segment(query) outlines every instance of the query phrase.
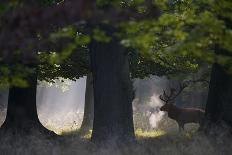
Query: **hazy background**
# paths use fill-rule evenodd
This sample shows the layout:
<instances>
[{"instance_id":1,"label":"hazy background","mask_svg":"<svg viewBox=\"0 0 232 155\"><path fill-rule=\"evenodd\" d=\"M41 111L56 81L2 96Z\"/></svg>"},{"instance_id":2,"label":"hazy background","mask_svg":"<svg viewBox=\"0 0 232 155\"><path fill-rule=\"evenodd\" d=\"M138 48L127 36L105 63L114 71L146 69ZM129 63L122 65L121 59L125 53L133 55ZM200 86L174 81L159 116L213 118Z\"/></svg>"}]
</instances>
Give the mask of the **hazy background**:
<instances>
[{"instance_id":1,"label":"hazy background","mask_svg":"<svg viewBox=\"0 0 232 155\"><path fill-rule=\"evenodd\" d=\"M187 129L183 133L179 133L177 123L167 117L167 115L159 111L159 107L164 104L158 98L164 89L167 89L177 82L174 80L170 80L165 77L150 76L150 78L140 79L134 79L135 98L133 102L134 118L136 133L139 145L118 149L118 147L100 148L94 145L88 139L77 136L67 136L60 142L50 141L37 132L23 137L16 135L16 139L11 133L5 135L0 139L1 143L0 148L2 154L18 154L29 155L33 154L44 155L62 155L85 154L106 155L110 154L114 155L137 154L157 154L166 155L173 154L204 155L219 154L223 152L226 155L231 151L231 145L224 145L226 144L230 144L230 138L223 132L214 139L213 142L207 137L200 134L194 134L198 126L191 124L187 125ZM76 81L76 82L67 80L62 84L59 80L54 84L40 83L38 87L37 102L39 118L44 125L57 133L61 133L64 131L75 131L80 127L83 116L84 101L85 93L85 86L86 78L83 78ZM176 102L177 106L202 106L201 102L204 102L207 95L207 89L200 89L204 87L200 84L182 93L182 94ZM3 122L5 115L8 92L7 90L1 90L0 96L1 120ZM202 95L199 89L204 90ZM192 94L195 94L193 99Z\"/></svg>"},{"instance_id":2,"label":"hazy background","mask_svg":"<svg viewBox=\"0 0 232 155\"><path fill-rule=\"evenodd\" d=\"M82 122L84 109L85 97L86 77L81 78L76 81L65 80L61 83L61 79L53 83L39 82L37 89L37 106L39 118L42 124L48 128L58 133L77 130L80 126ZM168 119L164 112L159 111L159 108L164 104L159 100L159 95L163 93L163 90L167 90L171 87L177 87L179 81L174 79L170 80L166 77L150 76L149 78L141 79L133 79L135 94L135 98L133 102L134 118L134 124L136 129L149 130L161 129L165 129L169 131L174 129L177 130L177 124L172 120ZM201 85L197 85L189 90L185 91L176 100L175 104L179 106L192 107L198 107L202 108L202 103L206 102L207 90L201 88ZM0 123L3 123L6 113L8 90L1 90L0 97L0 103L1 115ZM202 92L196 91L194 90L199 90L199 87Z\"/></svg>"}]
</instances>

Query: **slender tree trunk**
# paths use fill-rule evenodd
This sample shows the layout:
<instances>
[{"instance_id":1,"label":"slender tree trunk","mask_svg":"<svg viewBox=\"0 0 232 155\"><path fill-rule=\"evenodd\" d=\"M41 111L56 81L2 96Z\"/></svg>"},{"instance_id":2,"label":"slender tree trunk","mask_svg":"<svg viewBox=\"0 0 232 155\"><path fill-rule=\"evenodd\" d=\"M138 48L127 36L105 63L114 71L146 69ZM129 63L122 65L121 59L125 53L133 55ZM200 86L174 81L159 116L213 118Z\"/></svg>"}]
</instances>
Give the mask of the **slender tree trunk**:
<instances>
[{"instance_id":1,"label":"slender tree trunk","mask_svg":"<svg viewBox=\"0 0 232 155\"><path fill-rule=\"evenodd\" d=\"M36 101L37 80L37 76L36 72L34 72L27 78L29 86L25 88L17 87L14 86L10 87L9 91L8 102L7 114L6 119L1 128L5 131L11 130L11 131L19 133L28 133L34 130L31 129L36 129L43 132L48 133L54 134L54 133L48 130L44 127L43 127L38 118L37 112Z\"/></svg>"},{"instance_id":2,"label":"slender tree trunk","mask_svg":"<svg viewBox=\"0 0 232 155\"><path fill-rule=\"evenodd\" d=\"M212 68L210 84L209 89L208 100L206 106L206 115L210 122L216 123L220 121L221 120L223 120L232 126L232 75L228 74L223 68L222 66L216 63L215 63Z\"/></svg>"},{"instance_id":3,"label":"slender tree trunk","mask_svg":"<svg viewBox=\"0 0 232 155\"><path fill-rule=\"evenodd\" d=\"M132 109L132 83L130 79L129 73L129 69L128 56L124 48L120 44L117 40L112 39L109 43L97 42L92 42L90 46L91 60L92 69L93 73L94 89L94 121L93 126L92 141L99 143L102 143L114 140L118 142L126 142L130 141L134 139L134 131Z\"/></svg>"},{"instance_id":4,"label":"slender tree trunk","mask_svg":"<svg viewBox=\"0 0 232 155\"><path fill-rule=\"evenodd\" d=\"M93 125L94 111L94 95L93 84L93 80L92 73L91 73L87 75L86 85L85 100L84 114L83 121L81 126L80 131L81 134L85 134L89 132L88 131L92 129Z\"/></svg>"}]
</instances>

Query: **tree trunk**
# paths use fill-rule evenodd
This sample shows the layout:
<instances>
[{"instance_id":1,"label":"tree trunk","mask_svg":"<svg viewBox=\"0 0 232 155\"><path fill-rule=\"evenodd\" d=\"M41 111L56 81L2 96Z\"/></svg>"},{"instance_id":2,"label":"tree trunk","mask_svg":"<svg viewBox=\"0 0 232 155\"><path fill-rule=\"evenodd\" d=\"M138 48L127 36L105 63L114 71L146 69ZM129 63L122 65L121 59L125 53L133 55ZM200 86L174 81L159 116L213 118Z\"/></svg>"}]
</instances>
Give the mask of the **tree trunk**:
<instances>
[{"instance_id":1,"label":"tree trunk","mask_svg":"<svg viewBox=\"0 0 232 155\"><path fill-rule=\"evenodd\" d=\"M37 80L37 76L36 72L31 74L30 74L27 79L29 86L24 88L12 86L9 90L8 103L7 114L6 119L4 123L1 128L5 131L11 130L11 131L19 133L28 133L34 131L34 129L38 129L40 131L51 134L55 134L54 133L48 130L44 127L43 127L38 118L36 104L36 100Z\"/></svg>"},{"instance_id":2,"label":"tree trunk","mask_svg":"<svg viewBox=\"0 0 232 155\"><path fill-rule=\"evenodd\" d=\"M112 38L110 42L105 43L101 42L92 42L90 46L91 62L93 74L94 88L94 121L93 126L92 141L99 143L106 143L113 140L117 142L126 142L130 141L134 139L134 131L132 109L132 83L130 79L129 73L129 69L128 56L125 50L118 41Z\"/></svg>"},{"instance_id":3,"label":"tree trunk","mask_svg":"<svg viewBox=\"0 0 232 155\"><path fill-rule=\"evenodd\" d=\"M232 126L232 75L230 75L224 70L222 66L216 63L215 63L212 68L210 84L209 89L208 100L206 106L206 116L209 120L211 122L216 123L220 121L220 120L224 120L226 122L231 126Z\"/></svg>"},{"instance_id":4,"label":"tree trunk","mask_svg":"<svg viewBox=\"0 0 232 155\"><path fill-rule=\"evenodd\" d=\"M89 132L89 130L91 130L93 126L94 110L94 97L93 82L93 78L91 73L87 75L86 85L85 100L84 115L82 123L80 130L81 135L82 134L85 134Z\"/></svg>"}]
</instances>

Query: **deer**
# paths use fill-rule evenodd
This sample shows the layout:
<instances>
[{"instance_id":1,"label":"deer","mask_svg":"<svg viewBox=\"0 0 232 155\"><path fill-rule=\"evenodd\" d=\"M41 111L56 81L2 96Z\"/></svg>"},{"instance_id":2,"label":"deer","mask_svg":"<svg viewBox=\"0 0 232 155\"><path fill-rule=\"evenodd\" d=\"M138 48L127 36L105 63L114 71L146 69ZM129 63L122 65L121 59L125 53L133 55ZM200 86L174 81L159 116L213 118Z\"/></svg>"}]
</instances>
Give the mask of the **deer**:
<instances>
[{"instance_id":1,"label":"deer","mask_svg":"<svg viewBox=\"0 0 232 155\"><path fill-rule=\"evenodd\" d=\"M199 123L201 129L205 114L205 111L201 109L197 108L180 108L173 104L175 100L176 97L181 94L181 93L187 86L187 84L180 84L178 92L175 88L170 88L170 94L167 94L165 90L163 90L163 94L159 96L160 100L161 100L165 103L160 109L160 111L163 111L168 113L168 117L176 121L178 125L179 129L179 132L183 130L184 132L184 125L188 123Z\"/></svg>"}]
</instances>

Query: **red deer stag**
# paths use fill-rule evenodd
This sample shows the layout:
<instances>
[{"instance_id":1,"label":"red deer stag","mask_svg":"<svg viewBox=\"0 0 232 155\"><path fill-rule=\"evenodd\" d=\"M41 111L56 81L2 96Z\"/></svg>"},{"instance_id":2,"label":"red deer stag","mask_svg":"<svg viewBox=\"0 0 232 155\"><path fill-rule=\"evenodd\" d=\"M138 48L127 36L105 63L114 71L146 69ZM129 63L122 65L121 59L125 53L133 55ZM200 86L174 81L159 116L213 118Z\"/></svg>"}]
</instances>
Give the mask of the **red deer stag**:
<instances>
[{"instance_id":1,"label":"red deer stag","mask_svg":"<svg viewBox=\"0 0 232 155\"><path fill-rule=\"evenodd\" d=\"M179 127L179 130L180 132L182 128L184 131L184 125L187 123L199 123L201 127L204 119L204 114L205 114L204 110L196 108L180 108L174 105L173 103L175 99L183 90L183 89L187 87L187 85L185 84L180 84L180 87L178 92L173 88L170 89L170 93L169 95L164 91L163 90L163 94L159 96L160 99L166 103L159 109L162 111L164 111L168 113L168 117L169 117L177 122Z\"/></svg>"}]
</instances>

